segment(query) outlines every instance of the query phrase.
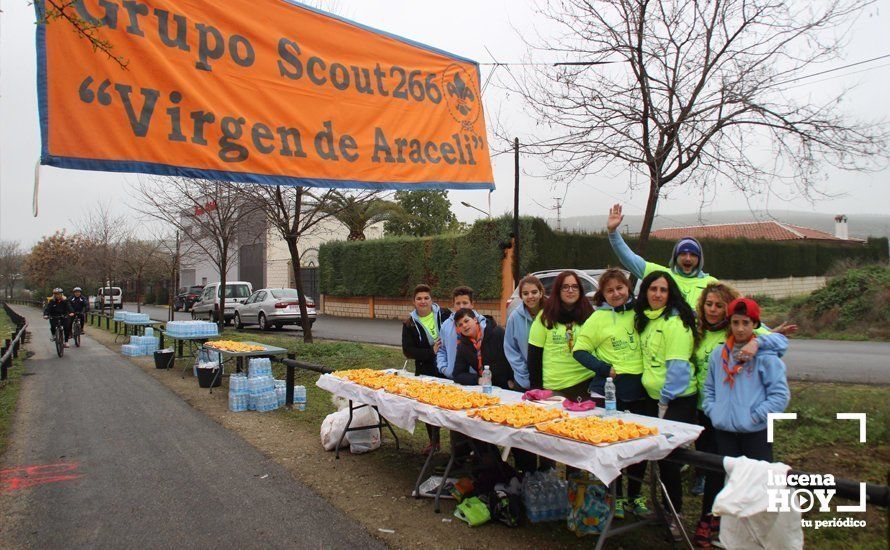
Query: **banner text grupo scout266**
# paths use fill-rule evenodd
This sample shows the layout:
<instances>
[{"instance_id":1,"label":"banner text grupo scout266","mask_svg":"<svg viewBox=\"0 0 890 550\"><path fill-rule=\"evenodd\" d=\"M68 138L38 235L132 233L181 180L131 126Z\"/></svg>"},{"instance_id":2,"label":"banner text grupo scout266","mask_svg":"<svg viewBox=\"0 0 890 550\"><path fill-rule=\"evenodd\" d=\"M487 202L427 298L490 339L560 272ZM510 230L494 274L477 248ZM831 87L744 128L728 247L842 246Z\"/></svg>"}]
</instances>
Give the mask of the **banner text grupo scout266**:
<instances>
[{"instance_id":1,"label":"banner text grupo scout266","mask_svg":"<svg viewBox=\"0 0 890 550\"><path fill-rule=\"evenodd\" d=\"M39 102L44 164L79 169L152 173L270 184L397 189L490 189L494 188L479 86L477 63L285 0L229 0L225 2L154 0L78 0L66 9L89 24L99 26L98 35L112 45L112 53L128 61L125 69L93 48L60 19L37 28ZM39 17L45 8L44 0L36 1Z\"/></svg>"}]
</instances>

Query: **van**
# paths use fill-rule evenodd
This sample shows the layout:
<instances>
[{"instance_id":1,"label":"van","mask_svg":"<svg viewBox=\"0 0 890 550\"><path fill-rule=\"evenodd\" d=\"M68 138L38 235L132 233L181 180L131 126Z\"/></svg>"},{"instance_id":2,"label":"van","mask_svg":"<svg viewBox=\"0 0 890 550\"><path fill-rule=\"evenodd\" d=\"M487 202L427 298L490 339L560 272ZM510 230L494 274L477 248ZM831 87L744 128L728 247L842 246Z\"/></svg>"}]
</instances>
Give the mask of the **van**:
<instances>
[{"instance_id":1,"label":"van","mask_svg":"<svg viewBox=\"0 0 890 550\"><path fill-rule=\"evenodd\" d=\"M97 289L93 305L96 310L103 309L122 309L123 305L122 298L122 289L119 287L105 287Z\"/></svg>"},{"instance_id":2,"label":"van","mask_svg":"<svg viewBox=\"0 0 890 550\"><path fill-rule=\"evenodd\" d=\"M200 296L194 303L191 311L192 319L205 319L217 322L219 311L219 303L222 296L219 281L205 286ZM243 281L226 282L225 303L225 309L223 316L224 324L229 324L235 316L235 305L243 303L252 295L252 287L251 283Z\"/></svg>"}]
</instances>

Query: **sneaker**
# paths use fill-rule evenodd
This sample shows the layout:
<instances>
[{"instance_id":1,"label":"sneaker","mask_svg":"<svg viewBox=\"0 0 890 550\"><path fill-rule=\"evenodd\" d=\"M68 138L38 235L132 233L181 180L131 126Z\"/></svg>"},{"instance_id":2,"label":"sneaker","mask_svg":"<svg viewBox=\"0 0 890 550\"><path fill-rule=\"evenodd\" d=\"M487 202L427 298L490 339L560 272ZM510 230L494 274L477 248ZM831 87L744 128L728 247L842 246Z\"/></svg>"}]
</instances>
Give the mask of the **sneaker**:
<instances>
[{"instance_id":1,"label":"sneaker","mask_svg":"<svg viewBox=\"0 0 890 550\"><path fill-rule=\"evenodd\" d=\"M703 495L705 488L705 475L698 475L694 480L691 490L691 494L694 495L699 496Z\"/></svg>"},{"instance_id":2,"label":"sneaker","mask_svg":"<svg viewBox=\"0 0 890 550\"><path fill-rule=\"evenodd\" d=\"M615 512L614 517L617 519L625 519L625 509L628 505L627 499L623 498L617 498L615 505Z\"/></svg>"},{"instance_id":3,"label":"sneaker","mask_svg":"<svg viewBox=\"0 0 890 550\"><path fill-rule=\"evenodd\" d=\"M683 518L682 514L679 515L680 523L669 510L665 510L665 516L667 517L668 525L670 531L674 542L682 542L684 539L683 529L681 525Z\"/></svg>"},{"instance_id":4,"label":"sneaker","mask_svg":"<svg viewBox=\"0 0 890 550\"><path fill-rule=\"evenodd\" d=\"M638 519L647 519L653 517L654 514L652 510L648 509L647 500L645 496L641 495L633 499L633 503L632 512Z\"/></svg>"},{"instance_id":5,"label":"sneaker","mask_svg":"<svg viewBox=\"0 0 890 550\"><path fill-rule=\"evenodd\" d=\"M421 452L421 454L426 455L434 454L439 452L440 448L440 444L430 442Z\"/></svg>"},{"instance_id":6,"label":"sneaker","mask_svg":"<svg viewBox=\"0 0 890 550\"><path fill-rule=\"evenodd\" d=\"M67 342L65 343L64 344L64 348L67 348L65 349L69 348L69 344Z\"/></svg>"},{"instance_id":7,"label":"sneaker","mask_svg":"<svg viewBox=\"0 0 890 550\"><path fill-rule=\"evenodd\" d=\"M716 548L724 548L724 546L720 543L719 539L720 531L720 517L712 515L710 517L710 529L711 545Z\"/></svg>"},{"instance_id":8,"label":"sneaker","mask_svg":"<svg viewBox=\"0 0 890 550\"><path fill-rule=\"evenodd\" d=\"M696 548L707 549L712 549L711 539L710 522L708 519L702 519L698 524L693 538L693 542Z\"/></svg>"}]
</instances>

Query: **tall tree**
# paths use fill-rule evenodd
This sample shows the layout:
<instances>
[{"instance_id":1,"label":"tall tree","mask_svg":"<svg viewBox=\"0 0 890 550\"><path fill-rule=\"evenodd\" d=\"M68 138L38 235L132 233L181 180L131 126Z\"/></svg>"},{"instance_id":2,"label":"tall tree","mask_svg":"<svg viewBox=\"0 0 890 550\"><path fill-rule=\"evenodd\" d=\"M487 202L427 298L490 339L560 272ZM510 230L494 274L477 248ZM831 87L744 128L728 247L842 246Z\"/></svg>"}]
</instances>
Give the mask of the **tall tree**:
<instances>
[{"instance_id":1,"label":"tall tree","mask_svg":"<svg viewBox=\"0 0 890 550\"><path fill-rule=\"evenodd\" d=\"M24 279L33 292L42 297L49 296L53 287L60 287L68 293L73 286L82 284L75 268L85 257L84 251L88 249L86 240L80 235L68 235L63 231L58 231L52 235L43 237L31 250L24 263Z\"/></svg>"},{"instance_id":2,"label":"tall tree","mask_svg":"<svg viewBox=\"0 0 890 550\"><path fill-rule=\"evenodd\" d=\"M0 281L6 298L12 298L16 283L22 279L23 275L23 266L25 255L21 250L19 241L5 241L0 241Z\"/></svg>"},{"instance_id":3,"label":"tall tree","mask_svg":"<svg viewBox=\"0 0 890 550\"><path fill-rule=\"evenodd\" d=\"M246 198L243 186L230 182L179 177L158 177L141 181L137 194L141 203L138 209L146 216L164 222L176 230L193 245L196 252L201 253L213 263L218 270L220 281L220 294L219 309L213 315L221 330L225 323L224 315L225 311L227 272L233 266L236 256L234 247L245 237L241 227L250 221L256 210L255 205Z\"/></svg>"},{"instance_id":4,"label":"tall tree","mask_svg":"<svg viewBox=\"0 0 890 550\"><path fill-rule=\"evenodd\" d=\"M817 102L811 98L800 100L786 92L785 85L815 70L814 65L839 58L846 30L870 0L841 0L815 3L808 0L550 0L540 10L540 15L558 27L552 38L541 38L529 51L560 62L532 65L526 77L505 83L506 87L521 94L532 117L555 132L545 139L524 139L526 153L543 155L551 174L568 182L617 166L627 171L631 182L642 180L649 194L638 248L646 247L659 197L671 187L690 186L711 190L718 185L732 186L749 194L769 192L771 186L785 182L799 195L813 195L824 164L854 170L878 168L886 158L888 132L881 122L860 122L842 112L843 91Z\"/></svg>"},{"instance_id":5,"label":"tall tree","mask_svg":"<svg viewBox=\"0 0 890 550\"><path fill-rule=\"evenodd\" d=\"M121 255L123 243L131 237L132 224L126 216L113 214L109 204L99 204L87 213L86 217L77 224L79 234L82 239L81 244L84 250L83 258L79 259L77 272L81 286L97 281L100 286L114 286L122 270ZM103 308L105 303L103 299L101 303Z\"/></svg>"},{"instance_id":6,"label":"tall tree","mask_svg":"<svg viewBox=\"0 0 890 550\"><path fill-rule=\"evenodd\" d=\"M391 219L396 216L400 215L402 211L398 204L380 197L375 193L361 193L349 194L334 190L328 195L325 206L326 210L349 230L347 241L365 240L365 232L371 225Z\"/></svg>"},{"instance_id":7,"label":"tall tree","mask_svg":"<svg viewBox=\"0 0 890 550\"><path fill-rule=\"evenodd\" d=\"M421 191L397 191L394 195L394 199L404 212L395 216L385 222L384 227L386 234L395 235L428 236L458 230L460 226L455 215L452 211L447 191L425 190Z\"/></svg>"},{"instance_id":8,"label":"tall tree","mask_svg":"<svg viewBox=\"0 0 890 550\"><path fill-rule=\"evenodd\" d=\"M125 252L122 256L123 275L129 278L133 281L135 289L135 299L137 306L137 311L141 312L141 306L143 295L144 283L156 281L164 276L164 255L162 251L162 241L153 241L138 239L129 239L122 245Z\"/></svg>"}]
</instances>

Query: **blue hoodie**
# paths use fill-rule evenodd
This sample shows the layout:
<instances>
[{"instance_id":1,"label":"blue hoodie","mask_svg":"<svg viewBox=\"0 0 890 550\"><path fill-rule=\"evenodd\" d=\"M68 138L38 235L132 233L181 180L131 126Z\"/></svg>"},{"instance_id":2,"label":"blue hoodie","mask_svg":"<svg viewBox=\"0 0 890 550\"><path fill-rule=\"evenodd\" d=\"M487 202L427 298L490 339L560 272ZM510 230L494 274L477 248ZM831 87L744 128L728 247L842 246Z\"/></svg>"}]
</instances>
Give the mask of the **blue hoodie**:
<instances>
[{"instance_id":1,"label":"blue hoodie","mask_svg":"<svg viewBox=\"0 0 890 550\"><path fill-rule=\"evenodd\" d=\"M514 373L514 381L524 389L529 389L530 385L527 357L528 351L528 339L530 330L535 318L530 314L523 303L510 316L506 324L504 343L504 353Z\"/></svg>"},{"instance_id":2,"label":"blue hoodie","mask_svg":"<svg viewBox=\"0 0 890 550\"><path fill-rule=\"evenodd\" d=\"M654 271L664 271L670 274L678 286L680 291L691 307L695 310L700 296L706 286L719 282L717 279L703 272L704 261L703 252L699 259L699 263L695 270L689 274L684 273L676 263L677 251L680 241L675 244L671 259L668 267L646 261L630 249L619 233L615 231L608 234L609 241L613 249L623 266L641 280ZM690 239L698 244L700 251L702 246L694 239Z\"/></svg>"},{"instance_id":3,"label":"blue hoodie","mask_svg":"<svg viewBox=\"0 0 890 550\"><path fill-rule=\"evenodd\" d=\"M456 312L453 312L445 322L441 325L439 336L441 344L436 357L437 368L440 373L448 379L452 379L457 350L457 333L454 323L454 316ZM485 330L487 318L474 310L473 312L483 331Z\"/></svg>"},{"instance_id":4,"label":"blue hoodie","mask_svg":"<svg viewBox=\"0 0 890 550\"><path fill-rule=\"evenodd\" d=\"M737 433L752 433L766 430L767 413L783 412L790 401L790 392L786 378L786 366L775 352L760 350L734 378L734 385L731 389L722 366L722 351L725 346L718 346L710 355L708 373L704 388L703 410L717 429ZM736 365L735 360L730 358L732 368Z\"/></svg>"}]
</instances>

